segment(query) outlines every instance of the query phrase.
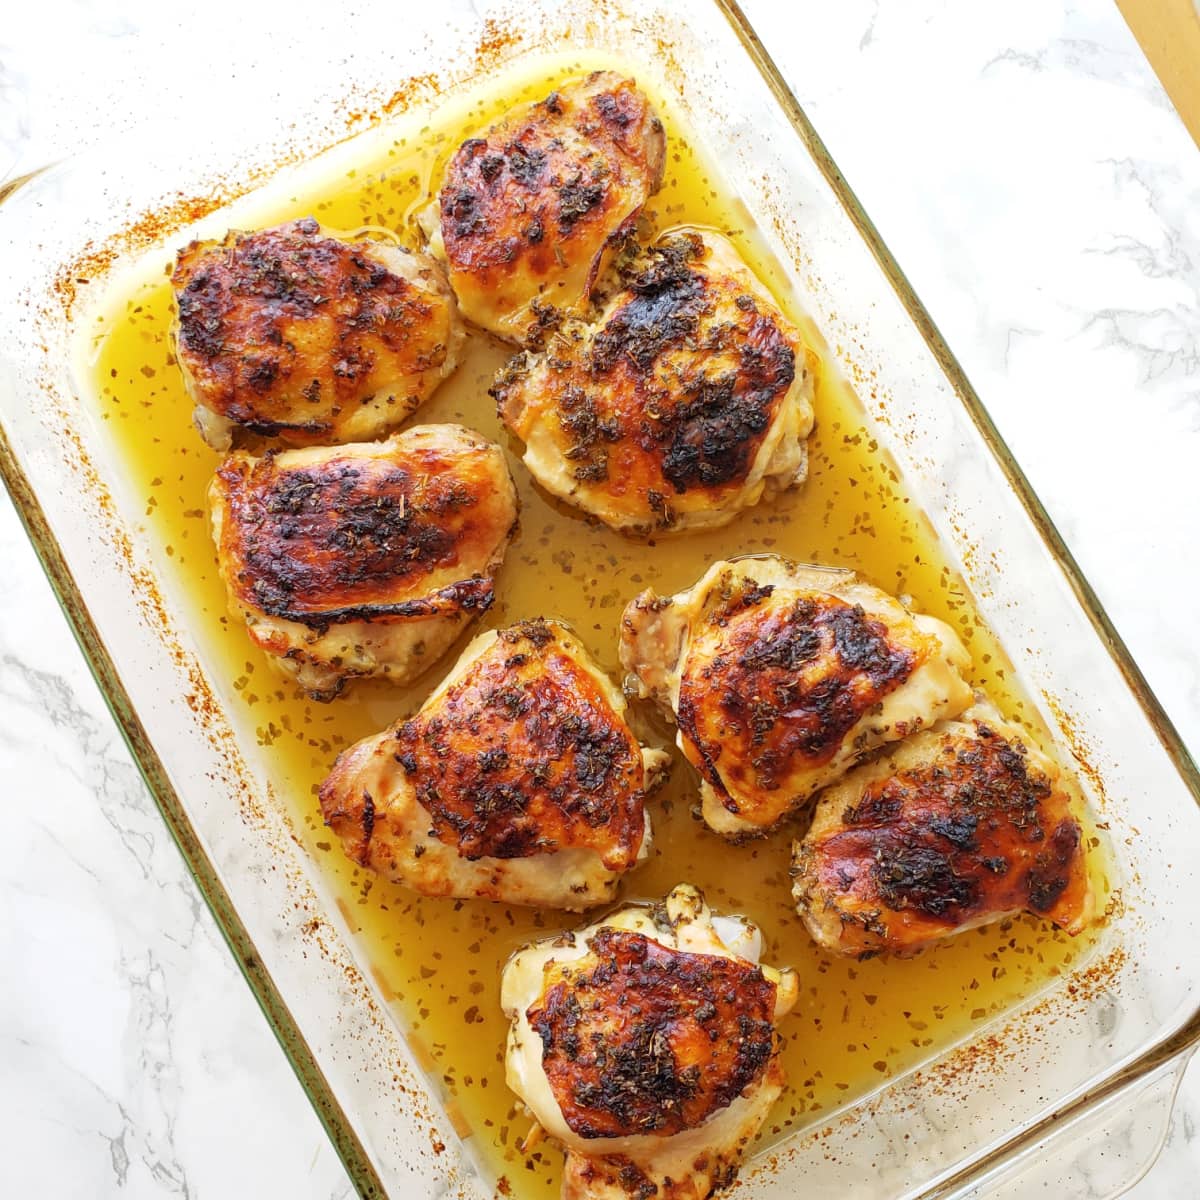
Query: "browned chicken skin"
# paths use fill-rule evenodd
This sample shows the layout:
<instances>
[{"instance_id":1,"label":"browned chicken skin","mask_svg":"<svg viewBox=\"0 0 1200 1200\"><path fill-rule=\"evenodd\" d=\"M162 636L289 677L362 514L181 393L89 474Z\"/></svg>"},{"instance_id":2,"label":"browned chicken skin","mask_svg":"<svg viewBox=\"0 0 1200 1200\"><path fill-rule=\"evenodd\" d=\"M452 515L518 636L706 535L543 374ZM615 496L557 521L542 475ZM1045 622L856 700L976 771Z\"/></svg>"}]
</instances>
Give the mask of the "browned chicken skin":
<instances>
[{"instance_id":1,"label":"browned chicken skin","mask_svg":"<svg viewBox=\"0 0 1200 1200\"><path fill-rule=\"evenodd\" d=\"M322 812L354 861L428 894L496 899L514 903L577 909L610 900L621 877L646 855L650 836L644 797L658 780L666 755L642 748L624 720L625 699L564 627L540 619L482 635L467 648L457 666L414 716L344 752L320 790Z\"/></svg>"},{"instance_id":2,"label":"browned chicken skin","mask_svg":"<svg viewBox=\"0 0 1200 1200\"><path fill-rule=\"evenodd\" d=\"M727 239L708 231L676 231L645 251L622 270L622 283L593 324L572 321L548 339L543 353L519 355L500 373L492 390L506 426L526 443L525 463L542 486L617 529L638 532L710 528L722 525L764 496L802 482L807 468L806 440L813 427L812 402L816 357Z\"/></svg>"},{"instance_id":3,"label":"browned chicken skin","mask_svg":"<svg viewBox=\"0 0 1200 1200\"><path fill-rule=\"evenodd\" d=\"M611 72L600 72L564 85L542 101L512 113L491 128L463 143L448 164L435 210L429 214L431 249L447 262L449 277L465 317L485 330L519 343L538 336L555 309L571 309L587 298L607 250L632 231L642 207L661 182L664 157L663 126L633 81Z\"/></svg>"},{"instance_id":4,"label":"browned chicken skin","mask_svg":"<svg viewBox=\"0 0 1200 1200\"><path fill-rule=\"evenodd\" d=\"M178 315L175 346L202 435L217 449L229 448L233 428L302 445L370 438L404 421L456 366L464 336L456 307L440 267L426 255L411 254L380 233L344 239L325 235L316 221L309 218L268 230L228 234L223 242L194 242L180 252L172 279Z\"/></svg>"},{"instance_id":5,"label":"browned chicken skin","mask_svg":"<svg viewBox=\"0 0 1200 1200\"><path fill-rule=\"evenodd\" d=\"M637 676L641 691L677 720L679 748L700 774L704 818L712 828L728 836L764 832L850 768L865 752L967 708L973 693L962 677L970 660L954 633L941 620L908 611L900 602L843 570L798 565L772 555L716 563L694 587L667 599L648 591L628 605L622 619L622 664Z\"/></svg>"},{"instance_id":6,"label":"browned chicken skin","mask_svg":"<svg viewBox=\"0 0 1200 1200\"><path fill-rule=\"evenodd\" d=\"M1095 909L1079 802L1058 767L990 709L978 705L957 721L945 721L903 742L884 757L854 771L820 797L810 831L794 851L794 892L800 911L816 941L841 955L908 954L940 938L1025 910L1047 918L1072 934L1087 926Z\"/></svg>"},{"instance_id":7,"label":"browned chicken skin","mask_svg":"<svg viewBox=\"0 0 1200 1200\"><path fill-rule=\"evenodd\" d=\"M383 442L288 451L257 458L239 450L226 458L213 479L209 494L219 566L233 607L246 618L251 638L316 698L330 699L350 676L382 675L404 683L428 668L473 619L492 605L495 575L516 524L516 493L500 448L458 425L417 426Z\"/></svg>"},{"instance_id":8,"label":"browned chicken skin","mask_svg":"<svg viewBox=\"0 0 1200 1200\"><path fill-rule=\"evenodd\" d=\"M665 947L641 933L602 928L590 941L590 958L548 972L547 990L526 1015L543 1044L542 1066L567 1125L584 1138L618 1137L649 1132L666 1136L697 1126L730 1103L760 1076L774 1049L774 985L751 963L707 955L689 954Z\"/></svg>"},{"instance_id":9,"label":"browned chicken skin","mask_svg":"<svg viewBox=\"0 0 1200 1200\"><path fill-rule=\"evenodd\" d=\"M634 1200L648 1195L667 1200L701 1200L732 1181L743 1156L785 1082L778 1058L777 1023L794 1005L799 987L794 973L759 965L761 938L756 928L736 918L713 917L696 889L681 884L660 905L628 907L583 930L529 946L510 959L502 980L502 1004L511 1021L507 1058L508 1081L542 1127L567 1150L563 1200Z\"/></svg>"}]
</instances>

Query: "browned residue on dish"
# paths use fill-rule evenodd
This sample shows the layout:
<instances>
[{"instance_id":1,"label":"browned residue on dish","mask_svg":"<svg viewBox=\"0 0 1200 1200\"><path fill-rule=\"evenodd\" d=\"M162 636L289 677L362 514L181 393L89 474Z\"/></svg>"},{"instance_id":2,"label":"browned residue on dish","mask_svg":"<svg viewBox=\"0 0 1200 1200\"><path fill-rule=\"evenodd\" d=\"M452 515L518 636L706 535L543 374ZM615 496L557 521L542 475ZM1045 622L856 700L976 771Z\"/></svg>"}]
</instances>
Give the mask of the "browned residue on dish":
<instances>
[{"instance_id":1,"label":"browned residue on dish","mask_svg":"<svg viewBox=\"0 0 1200 1200\"><path fill-rule=\"evenodd\" d=\"M1044 704L1053 713L1057 730L1074 760L1078 772L1086 779L1091 791L1091 801L1098 813L1102 814L1108 809L1109 801L1103 774L1093 763L1097 748L1092 746L1078 721L1062 700L1050 691L1043 689L1041 693Z\"/></svg>"},{"instance_id":2,"label":"browned residue on dish","mask_svg":"<svg viewBox=\"0 0 1200 1200\"><path fill-rule=\"evenodd\" d=\"M799 1159L819 1154L829 1162L838 1159L820 1144L836 1135L869 1138L883 1122L892 1121L900 1129L905 1119L920 1116L929 1097L935 1097L938 1108L977 1102L980 1092L995 1088L1003 1070L1035 1054L1049 1052L1054 1043L1071 1036L1087 1037L1087 1028L1068 1029L1070 1022L1086 1022L1090 1005L1104 994L1118 997L1129 954L1118 944L1091 962L1073 971L1061 989L1029 1006L997 1028L990 1028L942 1059L917 1070L823 1126L804 1132L754 1163L754 1173L775 1174Z\"/></svg>"}]
</instances>

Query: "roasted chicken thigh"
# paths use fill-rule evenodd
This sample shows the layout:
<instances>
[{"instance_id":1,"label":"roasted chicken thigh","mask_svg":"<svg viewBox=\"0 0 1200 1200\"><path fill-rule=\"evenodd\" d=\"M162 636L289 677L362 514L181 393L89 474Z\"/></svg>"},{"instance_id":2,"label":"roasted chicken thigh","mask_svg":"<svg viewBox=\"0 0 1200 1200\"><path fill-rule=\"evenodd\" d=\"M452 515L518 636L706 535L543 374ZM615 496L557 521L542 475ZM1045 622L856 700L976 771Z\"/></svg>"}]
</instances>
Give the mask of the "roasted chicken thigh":
<instances>
[{"instance_id":1,"label":"roasted chicken thigh","mask_svg":"<svg viewBox=\"0 0 1200 1200\"><path fill-rule=\"evenodd\" d=\"M820 945L838 954L910 953L938 939L1025 910L1044 917L1074 935L1087 926L1094 911L1080 803L1056 765L987 706L975 706L958 720L943 722L900 743L881 758L856 769L820 796L810 830L794 848L794 895L807 927Z\"/></svg>"},{"instance_id":2,"label":"roasted chicken thigh","mask_svg":"<svg viewBox=\"0 0 1200 1200\"><path fill-rule=\"evenodd\" d=\"M728 240L712 232L676 231L642 253L622 273L622 283L593 324L572 320L547 340L544 352L519 354L499 375L492 389L504 424L525 443L524 461L535 478L549 491L619 530L644 532L718 527L763 497L803 482L807 468L806 440L813 427L813 389L817 359Z\"/></svg>"},{"instance_id":3,"label":"roasted chicken thigh","mask_svg":"<svg viewBox=\"0 0 1200 1200\"><path fill-rule=\"evenodd\" d=\"M642 748L624 720L625 699L572 634L556 623L539 620L480 635L468 646L455 668L414 716L344 752L319 791L323 815L354 861L428 895L485 898L509 903L579 910L611 900L621 878L649 852L650 826L643 801L668 761L664 752Z\"/></svg>"},{"instance_id":4,"label":"roasted chicken thigh","mask_svg":"<svg viewBox=\"0 0 1200 1200\"><path fill-rule=\"evenodd\" d=\"M794 1006L799 988L795 973L759 965L761 938L756 928L737 918L713 917L697 889L681 884L661 904L630 906L591 926L519 950L503 971L500 1002L511 1022L507 1051L507 1081L537 1121L567 1152L562 1200L702 1200L733 1181L743 1156L783 1087L776 1023Z\"/></svg>"},{"instance_id":5,"label":"roasted chicken thigh","mask_svg":"<svg viewBox=\"0 0 1200 1200\"><path fill-rule=\"evenodd\" d=\"M633 230L642 207L661 184L665 140L661 123L634 81L611 72L597 72L559 88L542 101L513 112L485 132L462 143L448 164L436 205L423 216L432 251L447 263L449 278L465 317L482 328L514 342L537 341L559 311L574 308L588 297L607 252Z\"/></svg>"},{"instance_id":6,"label":"roasted chicken thigh","mask_svg":"<svg viewBox=\"0 0 1200 1200\"><path fill-rule=\"evenodd\" d=\"M251 639L316 699L331 699L350 677L378 675L406 683L427 669L494 599L493 580L517 523L517 498L501 449L459 425L418 426L378 443L292 450L255 457L241 450L226 457L209 487L213 537L232 608L245 618Z\"/></svg>"},{"instance_id":7,"label":"roasted chicken thigh","mask_svg":"<svg viewBox=\"0 0 1200 1200\"><path fill-rule=\"evenodd\" d=\"M850 571L798 565L772 555L715 563L693 588L666 599L647 590L627 607L622 619L621 663L636 675L642 697L650 697L678 723L677 745L699 773L704 820L726 837L764 832L847 771L867 751L962 711L972 702L972 691L962 678L970 660L954 632L940 620L908 611L898 600L861 581Z\"/></svg>"},{"instance_id":8,"label":"roasted chicken thigh","mask_svg":"<svg viewBox=\"0 0 1200 1200\"><path fill-rule=\"evenodd\" d=\"M179 254L173 276L177 312L176 353L203 437L216 449L228 449L234 428L300 445L371 438L403 422L457 365L465 334L442 270L428 255L410 253L381 231L343 238L326 235L314 219L310 218L252 233L230 232L222 242L194 241Z\"/></svg>"}]
</instances>

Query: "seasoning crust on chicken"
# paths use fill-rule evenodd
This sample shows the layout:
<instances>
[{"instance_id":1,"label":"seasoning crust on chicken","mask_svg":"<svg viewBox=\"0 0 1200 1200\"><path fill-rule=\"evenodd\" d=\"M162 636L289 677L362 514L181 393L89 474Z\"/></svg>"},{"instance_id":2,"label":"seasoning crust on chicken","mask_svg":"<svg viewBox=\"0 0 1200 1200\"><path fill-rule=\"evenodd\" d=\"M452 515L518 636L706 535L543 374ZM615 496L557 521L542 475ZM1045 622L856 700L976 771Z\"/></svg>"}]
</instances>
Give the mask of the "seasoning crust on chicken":
<instances>
[{"instance_id":1,"label":"seasoning crust on chicken","mask_svg":"<svg viewBox=\"0 0 1200 1200\"><path fill-rule=\"evenodd\" d=\"M661 751L642 748L625 721L625 698L590 658L580 642L561 625L539 619L481 635L468 646L455 668L415 715L345 751L320 789L321 810L353 861L428 895L479 898L555 908L580 909L610 901L622 877L649 853L650 828L644 798L659 780L668 757Z\"/></svg>"},{"instance_id":2,"label":"seasoning crust on chicken","mask_svg":"<svg viewBox=\"0 0 1200 1200\"><path fill-rule=\"evenodd\" d=\"M338 238L324 233L315 219L306 219L251 233L230 232L222 242L194 241L179 254L172 279L177 311L175 349L201 434L217 450L229 448L235 428L300 445L371 438L403 422L457 365L465 335L442 269L427 255L410 253L382 232Z\"/></svg>"},{"instance_id":3,"label":"seasoning crust on chicken","mask_svg":"<svg viewBox=\"0 0 1200 1200\"><path fill-rule=\"evenodd\" d=\"M980 704L955 721L945 721L903 742L881 759L856 769L820 797L810 831L794 848L794 897L814 940L832 952L861 957L882 953L904 955L951 935L1025 910L1046 918L1073 935L1085 929L1094 915L1095 901L1088 868L1081 803L1057 765L989 707Z\"/></svg>"},{"instance_id":4,"label":"seasoning crust on chicken","mask_svg":"<svg viewBox=\"0 0 1200 1200\"><path fill-rule=\"evenodd\" d=\"M634 81L612 72L598 72L562 86L541 101L511 113L485 132L464 142L449 162L436 206L424 215L432 251L447 262L449 278L467 320L501 337L519 342L537 338L555 319L555 310L573 308L588 297L607 252L632 232L645 201L660 187L665 153L663 126Z\"/></svg>"},{"instance_id":5,"label":"seasoning crust on chicken","mask_svg":"<svg viewBox=\"0 0 1200 1200\"><path fill-rule=\"evenodd\" d=\"M501 449L459 425L418 426L378 443L299 449L255 457L241 450L229 455L215 474L209 493L214 540L231 607L245 618L251 639L315 699L332 699L350 677L384 676L400 684L425 671L494 599L494 578L517 523L517 496Z\"/></svg>"},{"instance_id":6,"label":"seasoning crust on chicken","mask_svg":"<svg viewBox=\"0 0 1200 1200\"><path fill-rule=\"evenodd\" d=\"M617 529L638 533L718 527L764 497L802 483L807 471L807 438L813 427L813 393L817 358L731 244L714 232L675 231L644 252L622 272L622 284L593 325L573 321L549 339L543 353L519 355L500 373L492 390L505 425L525 443L524 461L535 478L549 491Z\"/></svg>"},{"instance_id":7,"label":"seasoning crust on chicken","mask_svg":"<svg viewBox=\"0 0 1200 1200\"><path fill-rule=\"evenodd\" d=\"M627 607L622 619L621 663L636 676L642 693L678 722L678 747L699 773L703 815L710 827L728 837L764 832L847 771L866 752L966 709L973 695L962 675L971 665L965 650L949 626L934 618L909 612L900 602L843 570L798 565L771 555L716 563L693 588L664 599L647 590Z\"/></svg>"},{"instance_id":8,"label":"seasoning crust on chicken","mask_svg":"<svg viewBox=\"0 0 1200 1200\"><path fill-rule=\"evenodd\" d=\"M567 1151L562 1200L702 1200L733 1181L742 1159L784 1084L776 1025L794 1006L798 993L796 974L760 965L761 941L757 928L737 918L714 917L695 888L681 884L661 904L630 906L587 928L529 946L512 957L502 976L501 1003L511 1022L506 1061L508 1082L539 1124Z\"/></svg>"}]
</instances>

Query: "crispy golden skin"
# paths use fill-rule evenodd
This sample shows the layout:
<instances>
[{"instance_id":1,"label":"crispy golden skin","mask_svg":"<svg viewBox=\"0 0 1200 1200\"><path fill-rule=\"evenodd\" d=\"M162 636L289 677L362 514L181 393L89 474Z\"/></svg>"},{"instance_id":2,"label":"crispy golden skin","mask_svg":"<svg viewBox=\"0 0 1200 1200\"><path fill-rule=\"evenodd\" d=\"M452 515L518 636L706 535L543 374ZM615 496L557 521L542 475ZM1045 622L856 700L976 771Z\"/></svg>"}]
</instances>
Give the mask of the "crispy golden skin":
<instances>
[{"instance_id":1,"label":"crispy golden skin","mask_svg":"<svg viewBox=\"0 0 1200 1200\"><path fill-rule=\"evenodd\" d=\"M766 496L803 482L807 468L806 440L813 427L812 400L817 359L728 240L709 231L677 231L645 251L622 272L622 284L592 325L573 321L549 339L543 353L518 355L499 375L492 389L504 424L527 445L523 460L543 487L615 528L637 533L717 527Z\"/></svg>"},{"instance_id":2,"label":"crispy golden skin","mask_svg":"<svg viewBox=\"0 0 1200 1200\"><path fill-rule=\"evenodd\" d=\"M177 312L176 349L202 433L216 449L228 448L234 427L301 445L368 438L402 422L456 366L464 333L441 268L426 255L411 254L378 234L346 240L324 235L316 221L309 218L271 229L249 233L230 232L223 242L193 242L179 253L173 276Z\"/></svg>"},{"instance_id":3,"label":"crispy golden skin","mask_svg":"<svg viewBox=\"0 0 1200 1200\"><path fill-rule=\"evenodd\" d=\"M642 749L628 727L615 716L595 675L578 665L576 648L545 621L530 621L502 632L490 651L476 660L471 671L448 690L436 710L404 722L397 731L395 752L404 770L415 780L418 800L429 810L436 835L466 858L516 858L573 846L595 849L609 870L628 870L635 862L644 836Z\"/></svg>"},{"instance_id":4,"label":"crispy golden skin","mask_svg":"<svg viewBox=\"0 0 1200 1200\"><path fill-rule=\"evenodd\" d=\"M351 675L383 675L406 682L428 667L474 616L489 608L494 597L494 577L516 524L516 494L501 450L462 426L415 427L383 442L271 453L259 459L241 450L225 458L210 487L210 503L219 564L233 607L246 617L251 637L316 697L329 699Z\"/></svg>"},{"instance_id":5,"label":"crispy golden skin","mask_svg":"<svg viewBox=\"0 0 1200 1200\"><path fill-rule=\"evenodd\" d=\"M733 1181L744 1155L784 1084L776 1026L795 1004L799 984L794 972L758 964L762 938L755 927L737 918L713 916L697 889L681 884L661 904L629 906L588 927L523 948L504 967L500 1001L511 1022L506 1057L507 1080L539 1124L567 1150L563 1200L699 1200Z\"/></svg>"},{"instance_id":6,"label":"crispy golden skin","mask_svg":"<svg viewBox=\"0 0 1200 1200\"><path fill-rule=\"evenodd\" d=\"M971 704L972 693L960 674L970 665L965 651L950 628L936 619L912 613L882 591L860 582L852 572L799 566L771 555L715 564L694 588L665 600L648 591L628 605L622 620L622 663L638 676L642 691L677 721L680 749L700 774L704 818L715 830L730 835L763 832L850 768L866 750L903 737L942 716L955 715Z\"/></svg>"},{"instance_id":7,"label":"crispy golden skin","mask_svg":"<svg viewBox=\"0 0 1200 1200\"><path fill-rule=\"evenodd\" d=\"M910 738L882 759L859 768L821 796L810 831L794 848L794 895L808 927L821 946L844 955L908 954L951 934L1024 910L1043 916L1072 934L1087 926L1095 910L1079 803L1058 767L992 711L980 707Z\"/></svg>"},{"instance_id":8,"label":"crispy golden skin","mask_svg":"<svg viewBox=\"0 0 1200 1200\"><path fill-rule=\"evenodd\" d=\"M538 336L555 309L572 308L587 298L607 250L631 232L644 203L661 184L665 141L661 123L633 81L608 71L566 84L540 102L512 113L482 134L463 143L448 164L439 195L431 248L447 262L449 278L465 317L484 329L519 343Z\"/></svg>"},{"instance_id":9,"label":"crispy golden skin","mask_svg":"<svg viewBox=\"0 0 1200 1200\"><path fill-rule=\"evenodd\" d=\"M427 894L490 898L516 903L581 909L610 898L621 875L637 864L649 847L644 798L657 779L665 755L642 748L624 720L624 698L563 627L537 619L475 639L449 677L414 716L342 754L320 791L323 814L353 860Z\"/></svg>"},{"instance_id":10,"label":"crispy golden skin","mask_svg":"<svg viewBox=\"0 0 1200 1200\"><path fill-rule=\"evenodd\" d=\"M548 970L546 990L526 1016L543 1043L542 1066L567 1125L581 1137L592 1138L651 1133L666 1136L700 1125L761 1077L774 1050L774 986L752 963L667 948L639 933L602 928L591 940L589 957Z\"/></svg>"}]
</instances>

